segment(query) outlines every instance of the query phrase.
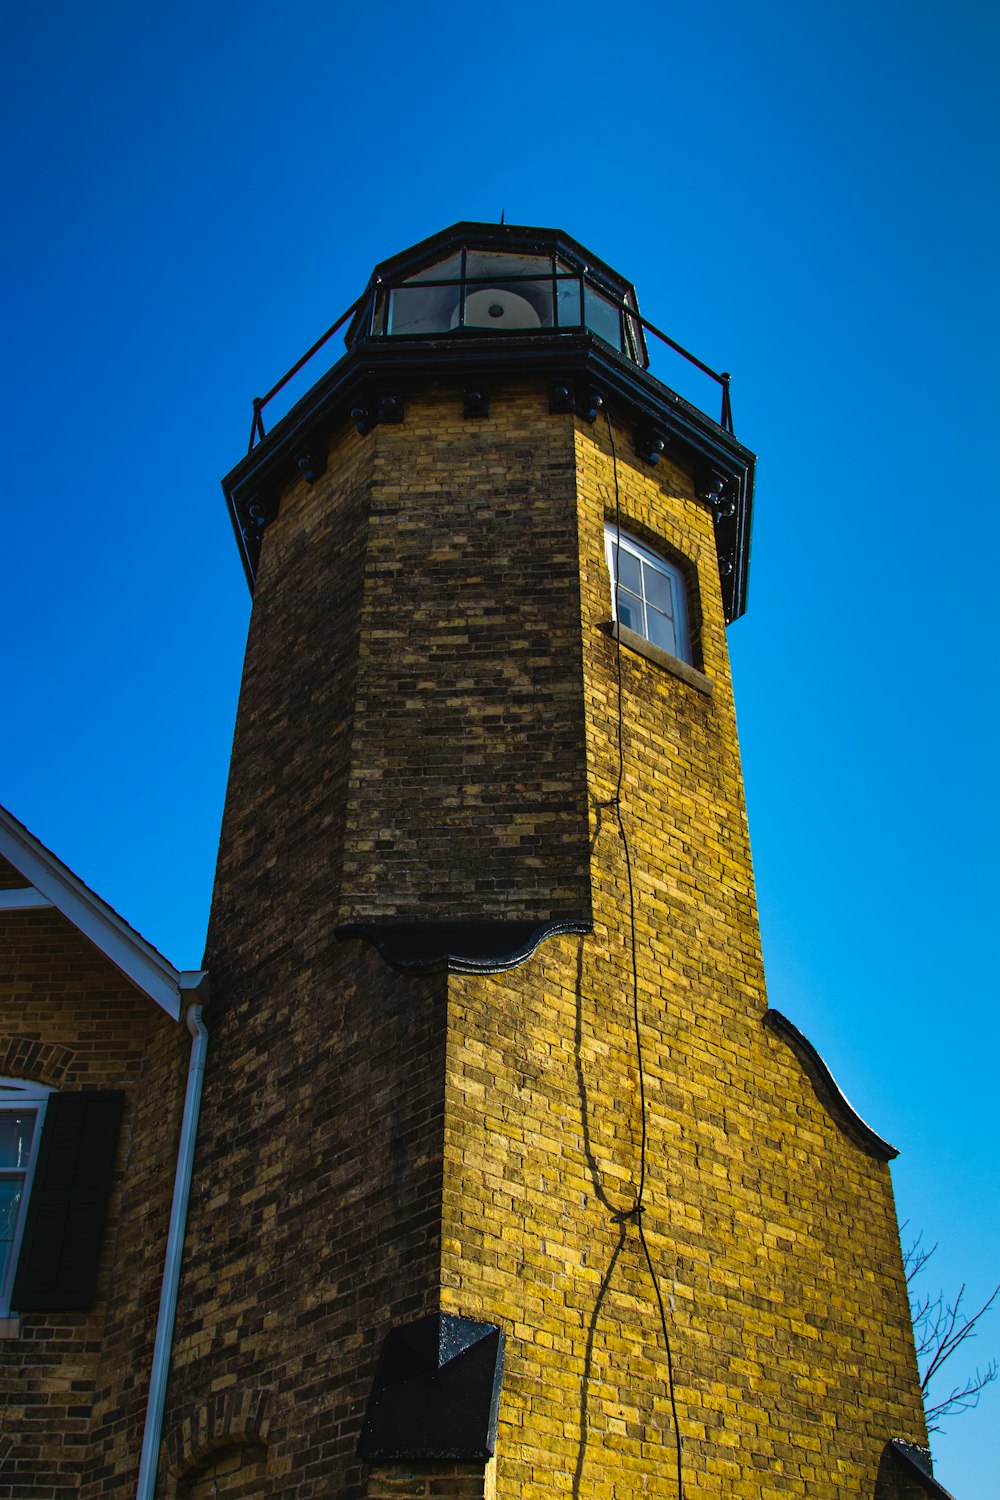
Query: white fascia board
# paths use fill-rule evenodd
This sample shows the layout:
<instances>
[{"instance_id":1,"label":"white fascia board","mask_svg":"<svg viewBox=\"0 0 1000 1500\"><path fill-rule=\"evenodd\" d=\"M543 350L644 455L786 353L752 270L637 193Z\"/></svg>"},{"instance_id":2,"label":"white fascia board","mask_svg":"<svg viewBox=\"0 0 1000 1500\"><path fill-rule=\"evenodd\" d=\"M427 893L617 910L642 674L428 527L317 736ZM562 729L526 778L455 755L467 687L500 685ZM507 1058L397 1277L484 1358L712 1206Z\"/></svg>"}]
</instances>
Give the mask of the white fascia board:
<instances>
[{"instance_id":1,"label":"white fascia board","mask_svg":"<svg viewBox=\"0 0 1000 1500\"><path fill-rule=\"evenodd\" d=\"M162 955L77 877L4 809L0 807L0 854L10 862L38 892L90 941L143 993L156 1003L175 1021L180 1020L182 1012L181 975Z\"/></svg>"},{"instance_id":2,"label":"white fascia board","mask_svg":"<svg viewBox=\"0 0 1000 1500\"><path fill-rule=\"evenodd\" d=\"M10 889L0 891L0 911L9 911L51 908L53 903L40 891L31 885L27 887Z\"/></svg>"}]
</instances>

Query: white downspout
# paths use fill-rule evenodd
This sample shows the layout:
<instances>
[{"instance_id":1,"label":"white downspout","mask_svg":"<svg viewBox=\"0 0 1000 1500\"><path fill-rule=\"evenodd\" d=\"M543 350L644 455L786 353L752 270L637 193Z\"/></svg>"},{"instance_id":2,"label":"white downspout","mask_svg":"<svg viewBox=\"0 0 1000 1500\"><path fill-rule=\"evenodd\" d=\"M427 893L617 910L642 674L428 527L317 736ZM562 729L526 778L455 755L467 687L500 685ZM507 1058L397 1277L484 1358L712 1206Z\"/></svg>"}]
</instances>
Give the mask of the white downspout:
<instances>
[{"instance_id":1,"label":"white downspout","mask_svg":"<svg viewBox=\"0 0 1000 1500\"><path fill-rule=\"evenodd\" d=\"M208 1039L208 1033L202 1021L202 1003L189 1004L186 1014L186 1024L193 1038L189 1066L157 1323L142 1448L135 1500L153 1500L157 1477L158 1461L175 1318ZM208 976L203 973L183 973L180 988L196 995L199 1001L207 998Z\"/></svg>"}]
</instances>

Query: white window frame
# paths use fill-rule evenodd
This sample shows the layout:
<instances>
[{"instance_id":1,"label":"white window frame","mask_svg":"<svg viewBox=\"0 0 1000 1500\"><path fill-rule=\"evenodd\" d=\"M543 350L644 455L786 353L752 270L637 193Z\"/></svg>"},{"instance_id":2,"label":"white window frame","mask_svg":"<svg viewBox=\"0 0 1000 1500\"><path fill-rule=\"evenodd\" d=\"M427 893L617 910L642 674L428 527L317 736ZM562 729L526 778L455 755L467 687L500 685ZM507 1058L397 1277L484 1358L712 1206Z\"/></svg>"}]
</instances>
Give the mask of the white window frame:
<instances>
[{"instance_id":1,"label":"white window frame","mask_svg":"<svg viewBox=\"0 0 1000 1500\"><path fill-rule=\"evenodd\" d=\"M0 1076L0 1112L14 1111L25 1112L30 1109L35 1112L36 1120L28 1159L24 1167L0 1167L0 1181L21 1177L23 1183L10 1251L0 1284L0 1318L10 1315L10 1300L20 1254L28 1205L31 1194L48 1098L55 1090L48 1086L34 1082Z\"/></svg>"},{"instance_id":2,"label":"white window frame","mask_svg":"<svg viewBox=\"0 0 1000 1500\"><path fill-rule=\"evenodd\" d=\"M674 608L673 618L676 649L671 653L650 635L647 622L647 604L644 573L640 570L642 581L642 628L636 631L634 626L622 626L623 629L631 629L657 649L665 651L688 665L694 666L692 651L687 594L688 584L684 573L678 565L652 550L624 531L620 531L613 521L605 525L606 556L611 583L612 603L614 619L618 624L618 578L614 552L617 546L636 557L643 565L667 579Z\"/></svg>"}]
</instances>

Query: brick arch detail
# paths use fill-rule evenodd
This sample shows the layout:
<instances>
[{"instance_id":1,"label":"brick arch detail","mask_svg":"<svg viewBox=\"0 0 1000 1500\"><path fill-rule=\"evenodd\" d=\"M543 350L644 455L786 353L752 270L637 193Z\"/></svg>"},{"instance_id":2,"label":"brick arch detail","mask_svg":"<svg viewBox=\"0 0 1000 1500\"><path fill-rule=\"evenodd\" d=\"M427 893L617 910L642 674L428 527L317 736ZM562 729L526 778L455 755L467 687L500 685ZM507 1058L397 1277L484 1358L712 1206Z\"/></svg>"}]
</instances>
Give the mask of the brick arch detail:
<instances>
[{"instance_id":1,"label":"brick arch detail","mask_svg":"<svg viewBox=\"0 0 1000 1500\"><path fill-rule=\"evenodd\" d=\"M266 1390L245 1390L231 1389L196 1407L172 1427L165 1440L169 1498L176 1500L181 1482L186 1479L214 1453L227 1448L246 1446L266 1448L270 1425L270 1392Z\"/></svg>"},{"instance_id":2,"label":"brick arch detail","mask_svg":"<svg viewBox=\"0 0 1000 1500\"><path fill-rule=\"evenodd\" d=\"M76 1054L73 1050L57 1044L0 1035L0 1076L42 1083L54 1087L61 1085L76 1066Z\"/></svg>"}]
</instances>

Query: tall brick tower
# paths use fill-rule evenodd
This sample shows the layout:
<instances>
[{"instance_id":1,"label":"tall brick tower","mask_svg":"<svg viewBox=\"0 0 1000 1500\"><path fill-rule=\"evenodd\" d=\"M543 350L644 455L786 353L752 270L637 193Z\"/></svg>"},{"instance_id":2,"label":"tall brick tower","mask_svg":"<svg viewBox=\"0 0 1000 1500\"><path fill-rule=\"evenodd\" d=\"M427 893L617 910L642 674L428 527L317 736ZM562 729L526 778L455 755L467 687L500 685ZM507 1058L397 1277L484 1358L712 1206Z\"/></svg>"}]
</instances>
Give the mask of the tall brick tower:
<instances>
[{"instance_id":1,"label":"tall brick tower","mask_svg":"<svg viewBox=\"0 0 1000 1500\"><path fill-rule=\"evenodd\" d=\"M394 1497L875 1496L925 1436L888 1166L893 1151L852 1112L807 1040L766 1005L725 629L745 608L754 457L732 434L724 380L721 422L687 403L648 372L649 329L629 284L560 231L460 224L380 266L347 325L347 353L269 433L257 403L251 451L224 482L254 603L206 959L213 981L209 1058L164 1437L161 1492L183 1496Z\"/></svg>"}]
</instances>

